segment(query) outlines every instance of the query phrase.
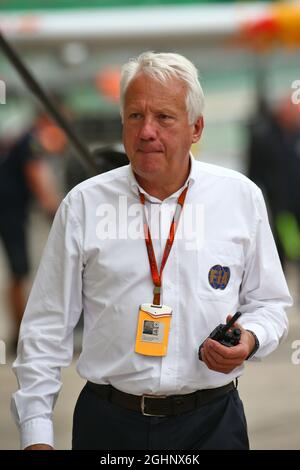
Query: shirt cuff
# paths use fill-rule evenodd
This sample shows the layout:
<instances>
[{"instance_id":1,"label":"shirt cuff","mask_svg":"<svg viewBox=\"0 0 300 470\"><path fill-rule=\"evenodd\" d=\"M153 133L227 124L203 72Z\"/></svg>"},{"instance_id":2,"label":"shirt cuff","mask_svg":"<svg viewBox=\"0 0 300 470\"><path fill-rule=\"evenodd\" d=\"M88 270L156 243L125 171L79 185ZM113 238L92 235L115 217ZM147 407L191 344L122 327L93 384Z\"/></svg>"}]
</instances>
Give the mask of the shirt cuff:
<instances>
[{"instance_id":1,"label":"shirt cuff","mask_svg":"<svg viewBox=\"0 0 300 470\"><path fill-rule=\"evenodd\" d=\"M255 323L251 323L246 322L248 323L243 323L242 326L245 330L249 330L254 332L257 337L260 346L259 346L258 350L254 355L254 356L249 358L249 361L254 360L262 360L256 355L258 354L265 343L267 339L267 335L265 330L262 326Z\"/></svg>"},{"instance_id":2,"label":"shirt cuff","mask_svg":"<svg viewBox=\"0 0 300 470\"><path fill-rule=\"evenodd\" d=\"M24 449L30 445L39 444L46 444L54 447L53 429L53 425L52 421L47 419L41 418L36 418L27 421L22 424L20 429L21 437L21 448Z\"/></svg>"}]
</instances>

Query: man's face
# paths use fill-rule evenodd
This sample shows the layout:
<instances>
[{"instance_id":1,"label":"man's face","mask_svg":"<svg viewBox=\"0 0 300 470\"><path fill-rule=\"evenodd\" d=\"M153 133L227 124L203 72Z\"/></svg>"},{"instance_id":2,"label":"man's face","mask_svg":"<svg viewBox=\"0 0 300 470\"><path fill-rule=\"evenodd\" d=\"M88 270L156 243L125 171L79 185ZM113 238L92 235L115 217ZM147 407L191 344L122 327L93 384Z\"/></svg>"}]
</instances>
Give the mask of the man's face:
<instances>
[{"instance_id":1,"label":"man's face","mask_svg":"<svg viewBox=\"0 0 300 470\"><path fill-rule=\"evenodd\" d=\"M157 178L162 179L173 178L187 171L191 144L199 140L203 126L203 121L200 117L194 125L189 124L185 101L186 97L186 89L184 83L176 79L170 79L166 84L162 84L156 80L141 73L129 84L125 97L123 123L123 141L127 155L137 176L151 182Z\"/></svg>"}]
</instances>

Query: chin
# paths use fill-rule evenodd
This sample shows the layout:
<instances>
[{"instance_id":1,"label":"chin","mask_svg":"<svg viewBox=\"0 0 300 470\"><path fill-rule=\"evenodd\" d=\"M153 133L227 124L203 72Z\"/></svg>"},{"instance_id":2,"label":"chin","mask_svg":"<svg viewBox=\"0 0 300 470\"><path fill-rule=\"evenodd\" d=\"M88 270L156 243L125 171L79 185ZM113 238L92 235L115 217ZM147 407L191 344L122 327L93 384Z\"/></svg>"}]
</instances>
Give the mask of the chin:
<instances>
[{"instance_id":1,"label":"chin","mask_svg":"<svg viewBox=\"0 0 300 470\"><path fill-rule=\"evenodd\" d=\"M139 168L141 167L134 169L134 171L137 175L146 180L152 180L152 179L157 177L162 172L158 170L160 169L150 168Z\"/></svg>"},{"instance_id":2,"label":"chin","mask_svg":"<svg viewBox=\"0 0 300 470\"><path fill-rule=\"evenodd\" d=\"M141 157L143 158L138 158L134 161L132 162L134 170L139 174L151 174L163 171L164 166L161 161L161 159L157 157L157 155L152 157L149 155L145 156Z\"/></svg>"}]
</instances>

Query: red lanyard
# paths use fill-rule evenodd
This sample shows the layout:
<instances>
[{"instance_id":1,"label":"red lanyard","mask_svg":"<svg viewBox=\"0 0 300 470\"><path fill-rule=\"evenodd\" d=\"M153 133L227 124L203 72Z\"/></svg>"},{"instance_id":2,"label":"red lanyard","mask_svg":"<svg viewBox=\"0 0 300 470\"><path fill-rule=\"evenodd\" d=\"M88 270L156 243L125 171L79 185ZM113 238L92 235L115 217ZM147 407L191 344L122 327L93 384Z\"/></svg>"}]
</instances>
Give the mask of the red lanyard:
<instances>
[{"instance_id":1,"label":"red lanyard","mask_svg":"<svg viewBox=\"0 0 300 470\"><path fill-rule=\"evenodd\" d=\"M160 272L158 272L157 264L155 255L149 226L146 218L145 207L143 212L143 216L145 239L146 244L153 283L155 287L153 293L154 293L153 302L154 305L160 305L160 299L162 280L162 274L165 266L173 244L177 228L187 192L188 186L182 191L177 201L177 205L171 224L168 238L166 242L160 269ZM144 207L145 205L145 195L139 191L140 200Z\"/></svg>"}]
</instances>

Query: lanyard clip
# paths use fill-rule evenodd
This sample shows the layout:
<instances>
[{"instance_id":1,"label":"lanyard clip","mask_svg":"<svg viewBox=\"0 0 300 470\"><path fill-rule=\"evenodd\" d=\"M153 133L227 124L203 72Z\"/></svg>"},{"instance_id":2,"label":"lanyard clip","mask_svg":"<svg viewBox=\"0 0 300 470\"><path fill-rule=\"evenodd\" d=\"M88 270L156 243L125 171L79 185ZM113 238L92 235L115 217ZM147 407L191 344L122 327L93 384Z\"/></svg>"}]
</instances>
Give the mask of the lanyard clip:
<instances>
[{"instance_id":1,"label":"lanyard clip","mask_svg":"<svg viewBox=\"0 0 300 470\"><path fill-rule=\"evenodd\" d=\"M156 305L160 305L160 298L161 290L161 286L155 286L153 290L154 297L153 298L153 304Z\"/></svg>"}]
</instances>

